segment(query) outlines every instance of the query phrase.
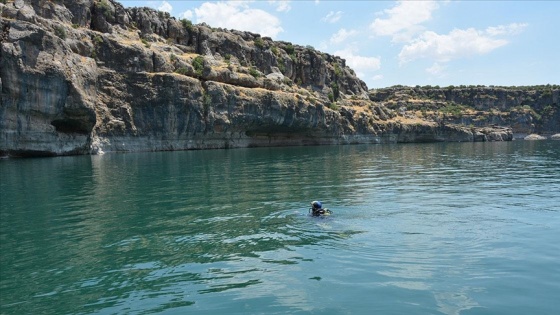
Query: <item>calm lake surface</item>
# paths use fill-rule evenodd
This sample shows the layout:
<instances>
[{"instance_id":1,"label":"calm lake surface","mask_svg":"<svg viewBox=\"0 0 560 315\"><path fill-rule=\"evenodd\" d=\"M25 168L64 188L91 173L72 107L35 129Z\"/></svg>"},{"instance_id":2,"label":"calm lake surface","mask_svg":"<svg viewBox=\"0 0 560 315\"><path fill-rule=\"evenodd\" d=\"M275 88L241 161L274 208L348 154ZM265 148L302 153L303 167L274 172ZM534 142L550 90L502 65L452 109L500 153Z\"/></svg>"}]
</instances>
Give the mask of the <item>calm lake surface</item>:
<instances>
[{"instance_id":1,"label":"calm lake surface","mask_svg":"<svg viewBox=\"0 0 560 315\"><path fill-rule=\"evenodd\" d=\"M560 309L560 141L518 141L494 143L457 143L270 148L152 153L110 154L95 156L0 160L0 314L510 314L557 314ZM323 218L308 217L309 203L318 198L335 215Z\"/></svg>"}]
</instances>

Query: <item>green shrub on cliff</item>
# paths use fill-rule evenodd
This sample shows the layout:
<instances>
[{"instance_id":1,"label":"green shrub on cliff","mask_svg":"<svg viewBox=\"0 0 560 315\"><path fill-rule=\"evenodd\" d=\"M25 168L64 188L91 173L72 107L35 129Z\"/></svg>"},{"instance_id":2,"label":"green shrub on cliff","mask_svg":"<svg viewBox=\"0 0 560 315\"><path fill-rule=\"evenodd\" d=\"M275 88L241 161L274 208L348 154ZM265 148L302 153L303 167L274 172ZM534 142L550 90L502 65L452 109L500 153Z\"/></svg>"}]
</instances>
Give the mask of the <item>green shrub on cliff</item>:
<instances>
[{"instance_id":1,"label":"green shrub on cliff","mask_svg":"<svg viewBox=\"0 0 560 315\"><path fill-rule=\"evenodd\" d=\"M293 45L292 44L288 44L285 49L286 53L289 55L293 55L295 53L295 49Z\"/></svg>"},{"instance_id":2,"label":"green shrub on cliff","mask_svg":"<svg viewBox=\"0 0 560 315\"><path fill-rule=\"evenodd\" d=\"M181 22L183 27L188 30L190 31L191 30L193 25L191 21L187 19L181 19L180 22Z\"/></svg>"},{"instance_id":3,"label":"green shrub on cliff","mask_svg":"<svg viewBox=\"0 0 560 315\"><path fill-rule=\"evenodd\" d=\"M102 13L106 19L110 19L114 14L114 13L108 1L106 0L102 0L96 3L96 7L99 8Z\"/></svg>"},{"instance_id":4,"label":"green shrub on cliff","mask_svg":"<svg viewBox=\"0 0 560 315\"><path fill-rule=\"evenodd\" d=\"M161 19L168 19L170 18L170 14L168 12L162 11L158 11L158 17Z\"/></svg>"},{"instance_id":5,"label":"green shrub on cliff","mask_svg":"<svg viewBox=\"0 0 560 315\"><path fill-rule=\"evenodd\" d=\"M552 90L550 89L545 89L543 92L542 97L552 97Z\"/></svg>"},{"instance_id":6,"label":"green shrub on cliff","mask_svg":"<svg viewBox=\"0 0 560 315\"><path fill-rule=\"evenodd\" d=\"M204 93L203 96L203 105L204 115L207 116L209 111L210 106L212 102L212 99L210 95L206 93Z\"/></svg>"},{"instance_id":7,"label":"green shrub on cliff","mask_svg":"<svg viewBox=\"0 0 560 315\"><path fill-rule=\"evenodd\" d=\"M456 104L452 103L447 105L440 110L442 113L449 114L455 117L462 117L463 112L464 108L463 106Z\"/></svg>"},{"instance_id":8,"label":"green shrub on cliff","mask_svg":"<svg viewBox=\"0 0 560 315\"><path fill-rule=\"evenodd\" d=\"M66 31L64 27L58 25L54 27L55 35L64 40L67 36Z\"/></svg>"},{"instance_id":9,"label":"green shrub on cliff","mask_svg":"<svg viewBox=\"0 0 560 315\"><path fill-rule=\"evenodd\" d=\"M261 49L263 49L265 44L264 43L263 39L261 37L257 37L254 41L255 46Z\"/></svg>"},{"instance_id":10,"label":"green shrub on cliff","mask_svg":"<svg viewBox=\"0 0 560 315\"><path fill-rule=\"evenodd\" d=\"M297 61L297 57L295 52L295 48L292 44L288 44L285 48L286 53L289 55L293 62L295 62Z\"/></svg>"},{"instance_id":11,"label":"green shrub on cliff","mask_svg":"<svg viewBox=\"0 0 560 315\"><path fill-rule=\"evenodd\" d=\"M337 102L332 102L328 104L328 108L332 109L333 110L338 110L339 108L339 106L335 103Z\"/></svg>"},{"instance_id":12,"label":"green shrub on cliff","mask_svg":"<svg viewBox=\"0 0 560 315\"><path fill-rule=\"evenodd\" d=\"M197 57L193 59L192 64L193 67L197 76L202 76L204 68L204 58L201 56L197 56Z\"/></svg>"},{"instance_id":13,"label":"green shrub on cliff","mask_svg":"<svg viewBox=\"0 0 560 315\"><path fill-rule=\"evenodd\" d=\"M334 67L334 73L336 77L342 77L342 70L337 62L336 64L335 62Z\"/></svg>"},{"instance_id":14,"label":"green shrub on cliff","mask_svg":"<svg viewBox=\"0 0 560 315\"><path fill-rule=\"evenodd\" d=\"M187 75L188 73L188 69L185 67L181 67L177 69L176 68L175 72L182 75Z\"/></svg>"},{"instance_id":15,"label":"green shrub on cliff","mask_svg":"<svg viewBox=\"0 0 560 315\"><path fill-rule=\"evenodd\" d=\"M98 35L96 35L93 37L93 41L94 45L99 45L103 43L104 41L102 37Z\"/></svg>"},{"instance_id":16,"label":"green shrub on cliff","mask_svg":"<svg viewBox=\"0 0 560 315\"><path fill-rule=\"evenodd\" d=\"M286 67L283 60L279 60L278 63L278 68L283 74L286 73Z\"/></svg>"},{"instance_id":17,"label":"green shrub on cliff","mask_svg":"<svg viewBox=\"0 0 560 315\"><path fill-rule=\"evenodd\" d=\"M338 100L340 97L340 90L338 84L336 82L332 82L331 85L332 93L334 100Z\"/></svg>"},{"instance_id":18,"label":"green shrub on cliff","mask_svg":"<svg viewBox=\"0 0 560 315\"><path fill-rule=\"evenodd\" d=\"M230 65L231 67L231 56L232 58L231 54L225 54L224 59L229 68Z\"/></svg>"},{"instance_id":19,"label":"green shrub on cliff","mask_svg":"<svg viewBox=\"0 0 560 315\"><path fill-rule=\"evenodd\" d=\"M544 107L542 111L542 116L549 117L555 116L554 115L558 109L558 106L548 105Z\"/></svg>"},{"instance_id":20,"label":"green shrub on cliff","mask_svg":"<svg viewBox=\"0 0 560 315\"><path fill-rule=\"evenodd\" d=\"M252 67L249 70L249 74L255 78L259 78L260 77L260 73L259 72L256 68Z\"/></svg>"}]
</instances>

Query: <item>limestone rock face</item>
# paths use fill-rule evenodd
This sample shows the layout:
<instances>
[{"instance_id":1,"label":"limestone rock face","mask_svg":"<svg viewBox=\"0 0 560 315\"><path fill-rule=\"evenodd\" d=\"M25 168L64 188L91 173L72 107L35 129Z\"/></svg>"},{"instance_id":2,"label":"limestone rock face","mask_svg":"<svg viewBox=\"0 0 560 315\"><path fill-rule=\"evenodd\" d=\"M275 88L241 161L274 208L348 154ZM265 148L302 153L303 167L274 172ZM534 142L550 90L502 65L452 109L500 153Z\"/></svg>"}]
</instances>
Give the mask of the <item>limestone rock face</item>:
<instances>
[{"instance_id":1,"label":"limestone rock face","mask_svg":"<svg viewBox=\"0 0 560 315\"><path fill-rule=\"evenodd\" d=\"M16 155L25 156L48 155L91 154L115 151L144 151L291 145L438 141L479 141L510 140L511 130L483 131L408 116L368 97L367 87L346 64L345 60L305 47L277 41L248 32L216 29L204 24L194 25L185 20L177 20L165 13L146 8L127 9L114 0L62 0L58 1L18 0L0 4L0 101L0 155Z\"/></svg>"},{"instance_id":2,"label":"limestone rock face","mask_svg":"<svg viewBox=\"0 0 560 315\"><path fill-rule=\"evenodd\" d=\"M0 75L2 80L2 90L0 116L0 132L2 143L0 150L8 150L16 153L61 154L81 154L89 152L87 140L96 122L95 107L97 74L95 62L91 60L85 60L73 53L69 45L54 33L46 30L42 27L20 20L2 20L3 35ZM35 10L27 5L20 10ZM48 11L56 16L60 11ZM67 12L62 11L62 18L66 17Z\"/></svg>"},{"instance_id":3,"label":"limestone rock face","mask_svg":"<svg viewBox=\"0 0 560 315\"><path fill-rule=\"evenodd\" d=\"M519 139L533 133L549 135L560 132L560 87L556 85L543 85L528 87L502 87L466 86L441 88L437 87L404 87L400 86L375 90L370 91L370 100L396 110L402 110L410 114L418 113L426 119L451 124L459 124L478 127L497 126L510 126Z\"/></svg>"}]
</instances>

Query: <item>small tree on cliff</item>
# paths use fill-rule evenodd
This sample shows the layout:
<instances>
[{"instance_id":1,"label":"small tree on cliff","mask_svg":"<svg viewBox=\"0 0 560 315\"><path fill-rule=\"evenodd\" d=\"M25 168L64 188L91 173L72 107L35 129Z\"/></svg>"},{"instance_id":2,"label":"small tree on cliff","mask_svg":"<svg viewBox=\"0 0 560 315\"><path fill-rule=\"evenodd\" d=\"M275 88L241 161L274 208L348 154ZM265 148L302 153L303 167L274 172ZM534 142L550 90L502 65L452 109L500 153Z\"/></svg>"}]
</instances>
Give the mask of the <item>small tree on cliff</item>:
<instances>
[{"instance_id":1,"label":"small tree on cliff","mask_svg":"<svg viewBox=\"0 0 560 315\"><path fill-rule=\"evenodd\" d=\"M338 84L336 82L332 82L331 85L333 100L335 101L339 99L340 97L340 90Z\"/></svg>"}]
</instances>

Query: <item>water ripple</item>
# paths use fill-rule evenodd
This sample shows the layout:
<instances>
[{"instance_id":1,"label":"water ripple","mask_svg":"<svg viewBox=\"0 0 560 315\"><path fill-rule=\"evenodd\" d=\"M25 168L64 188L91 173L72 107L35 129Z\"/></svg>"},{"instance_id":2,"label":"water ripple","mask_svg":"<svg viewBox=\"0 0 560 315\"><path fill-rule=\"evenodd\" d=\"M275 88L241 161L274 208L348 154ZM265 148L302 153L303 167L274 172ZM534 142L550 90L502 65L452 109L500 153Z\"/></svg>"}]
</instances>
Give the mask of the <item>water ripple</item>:
<instances>
[{"instance_id":1,"label":"water ripple","mask_svg":"<svg viewBox=\"0 0 560 315\"><path fill-rule=\"evenodd\" d=\"M33 160L1 161L0 262L1 314L174 314L191 313L368 313L457 314L477 308L493 313L522 314L529 306L534 313L551 314L559 307L555 295L560 289L558 260L560 219L558 193L560 189L560 149L555 142L531 143L502 143L280 148L221 151L151 153ZM309 201L319 199L335 213L332 217L318 218L308 216Z\"/></svg>"}]
</instances>

